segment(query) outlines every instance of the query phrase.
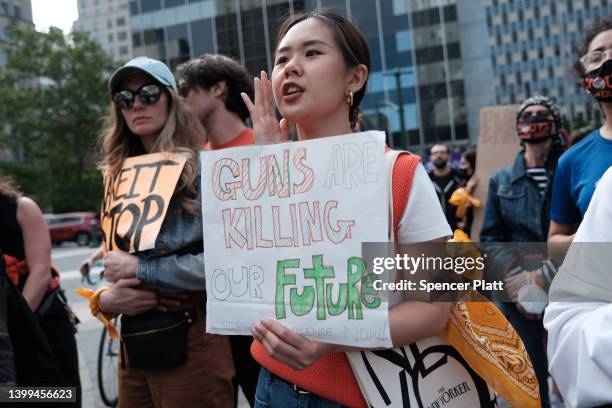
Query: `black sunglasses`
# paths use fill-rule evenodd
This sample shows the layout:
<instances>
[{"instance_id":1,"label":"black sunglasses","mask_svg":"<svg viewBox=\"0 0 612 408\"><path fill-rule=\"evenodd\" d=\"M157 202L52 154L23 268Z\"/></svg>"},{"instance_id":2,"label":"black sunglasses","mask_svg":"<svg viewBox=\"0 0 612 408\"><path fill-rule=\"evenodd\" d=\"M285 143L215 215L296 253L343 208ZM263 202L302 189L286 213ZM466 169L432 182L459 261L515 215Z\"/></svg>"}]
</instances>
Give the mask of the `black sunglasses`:
<instances>
[{"instance_id":1,"label":"black sunglasses","mask_svg":"<svg viewBox=\"0 0 612 408\"><path fill-rule=\"evenodd\" d=\"M146 105L152 105L159 101L161 94L161 89L159 85L155 84L144 84L135 91L126 90L126 89L115 92L112 96L113 103L121 109L129 109L133 106L136 95L138 96L141 102Z\"/></svg>"}]
</instances>

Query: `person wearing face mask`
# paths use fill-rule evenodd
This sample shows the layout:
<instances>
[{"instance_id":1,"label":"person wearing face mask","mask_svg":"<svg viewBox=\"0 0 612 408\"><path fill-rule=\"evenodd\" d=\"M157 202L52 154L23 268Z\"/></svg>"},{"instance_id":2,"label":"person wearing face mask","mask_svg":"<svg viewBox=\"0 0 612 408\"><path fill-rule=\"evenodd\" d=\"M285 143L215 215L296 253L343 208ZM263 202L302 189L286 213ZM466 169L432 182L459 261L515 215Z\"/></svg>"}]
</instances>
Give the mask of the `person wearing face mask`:
<instances>
[{"instance_id":1,"label":"person wearing face mask","mask_svg":"<svg viewBox=\"0 0 612 408\"><path fill-rule=\"evenodd\" d=\"M612 16L595 22L587 31L583 43L575 48L579 57L575 64L574 68L582 80L582 87L597 100L605 118L604 125L587 136L580 142L572 146L560 159L554 182L551 207L550 225L548 239L550 243L565 243L564 250L569 247L579 224L584 216L596 186L603 174L612 164ZM557 257L561 261L565 252L559 249L559 244L551 245L551 249L557 249Z\"/></svg>"},{"instance_id":2,"label":"person wearing face mask","mask_svg":"<svg viewBox=\"0 0 612 408\"><path fill-rule=\"evenodd\" d=\"M430 151L430 160L433 165L433 169L429 172L429 176L433 184L443 211L450 226L453 231L457 228L457 219L455 215L456 207L448 203L448 201L452 194L459 186L461 181L456 172L449 165L450 152L447 146L443 144L434 144Z\"/></svg>"},{"instance_id":3,"label":"person wearing face mask","mask_svg":"<svg viewBox=\"0 0 612 408\"><path fill-rule=\"evenodd\" d=\"M480 235L481 242L545 242L548 234L551 186L558 160L562 152L563 139L560 135L560 118L558 110L551 99L543 96L535 96L524 101L517 114L516 131L523 149L517 155L513 164L497 170L490 179L483 225ZM555 265L548 260L545 248L533 245L533 253L527 254L523 246L520 251L503 245L486 246L487 252L488 271L504 274L494 277L504 279L506 298L494 297L500 309L510 321L521 337L532 361L538 380L543 407L549 406L547 379L548 375L544 341L544 329L542 323L542 314L547 301L546 291L556 271Z\"/></svg>"}]
</instances>

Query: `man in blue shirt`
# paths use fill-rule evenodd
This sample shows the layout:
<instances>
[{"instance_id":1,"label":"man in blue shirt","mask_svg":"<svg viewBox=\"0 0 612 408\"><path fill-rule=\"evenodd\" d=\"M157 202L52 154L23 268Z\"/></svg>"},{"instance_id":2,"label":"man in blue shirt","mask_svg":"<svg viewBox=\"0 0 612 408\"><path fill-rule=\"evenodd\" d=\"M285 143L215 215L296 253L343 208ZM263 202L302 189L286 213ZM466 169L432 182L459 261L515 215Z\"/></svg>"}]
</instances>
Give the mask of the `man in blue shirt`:
<instances>
[{"instance_id":1,"label":"man in blue shirt","mask_svg":"<svg viewBox=\"0 0 612 408\"><path fill-rule=\"evenodd\" d=\"M577 225L582 219L589 204L597 183L603 174L612 164L612 138L605 138L598 129L563 154L560 159L554 181L551 209L551 220L555 223Z\"/></svg>"},{"instance_id":2,"label":"man in blue shirt","mask_svg":"<svg viewBox=\"0 0 612 408\"><path fill-rule=\"evenodd\" d=\"M597 182L608 168L612 165L612 80L612 18L606 18L596 22L588 29L583 43L578 47L581 57L575 64L575 69L582 79L582 87L597 100L606 120L602 127L571 148L560 158L553 186L548 240L552 243L564 243L567 249L588 207ZM552 245L550 251L558 261L565 255L563 249Z\"/></svg>"}]
</instances>

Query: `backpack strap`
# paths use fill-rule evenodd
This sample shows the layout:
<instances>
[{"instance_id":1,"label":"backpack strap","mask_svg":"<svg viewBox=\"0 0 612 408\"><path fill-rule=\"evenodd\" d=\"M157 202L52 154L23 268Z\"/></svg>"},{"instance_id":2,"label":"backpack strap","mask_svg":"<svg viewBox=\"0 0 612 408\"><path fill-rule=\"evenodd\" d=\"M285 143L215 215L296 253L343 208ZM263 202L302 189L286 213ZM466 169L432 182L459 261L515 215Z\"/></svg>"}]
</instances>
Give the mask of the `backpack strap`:
<instances>
[{"instance_id":1,"label":"backpack strap","mask_svg":"<svg viewBox=\"0 0 612 408\"><path fill-rule=\"evenodd\" d=\"M27 276L29 273L28 267L25 259L21 261L14 257L6 254L3 255L6 271L8 276L15 286L19 285L21 276Z\"/></svg>"},{"instance_id":2,"label":"backpack strap","mask_svg":"<svg viewBox=\"0 0 612 408\"><path fill-rule=\"evenodd\" d=\"M397 234L399 224L407 204L410 195L411 187L416 169L421 160L419 156L403 151L398 153L393 168L391 177L392 203L393 237L396 242Z\"/></svg>"}]
</instances>

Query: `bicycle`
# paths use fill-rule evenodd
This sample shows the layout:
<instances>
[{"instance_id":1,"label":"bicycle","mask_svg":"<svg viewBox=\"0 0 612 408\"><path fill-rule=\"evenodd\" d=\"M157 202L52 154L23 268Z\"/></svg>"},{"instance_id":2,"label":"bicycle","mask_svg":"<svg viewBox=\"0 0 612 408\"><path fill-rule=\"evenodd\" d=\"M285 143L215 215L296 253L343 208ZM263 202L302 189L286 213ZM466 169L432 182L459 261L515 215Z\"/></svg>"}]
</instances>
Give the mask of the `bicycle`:
<instances>
[{"instance_id":1,"label":"bicycle","mask_svg":"<svg viewBox=\"0 0 612 408\"><path fill-rule=\"evenodd\" d=\"M105 325L102 330L98 351L97 372L99 393L104 404L109 407L116 407L118 403L117 378L120 341L111 338ZM90 285L95 286L103 280L103 271L101 262L97 261L92 264L92 269L96 268L96 274L99 269L99 278L95 280L91 278L91 272L88 266L84 264L84 270L82 282L86 282ZM116 328L120 319L116 318L113 321Z\"/></svg>"},{"instance_id":2,"label":"bicycle","mask_svg":"<svg viewBox=\"0 0 612 408\"><path fill-rule=\"evenodd\" d=\"M118 358L120 341L111 338L105 326L102 331L99 348L97 369L98 373L98 386L101 398L106 406L115 408L118 404L117 387ZM115 318L114 320L115 326L119 319Z\"/></svg>"}]
</instances>

